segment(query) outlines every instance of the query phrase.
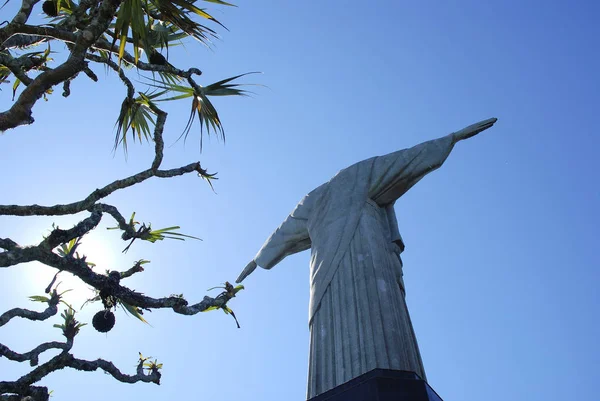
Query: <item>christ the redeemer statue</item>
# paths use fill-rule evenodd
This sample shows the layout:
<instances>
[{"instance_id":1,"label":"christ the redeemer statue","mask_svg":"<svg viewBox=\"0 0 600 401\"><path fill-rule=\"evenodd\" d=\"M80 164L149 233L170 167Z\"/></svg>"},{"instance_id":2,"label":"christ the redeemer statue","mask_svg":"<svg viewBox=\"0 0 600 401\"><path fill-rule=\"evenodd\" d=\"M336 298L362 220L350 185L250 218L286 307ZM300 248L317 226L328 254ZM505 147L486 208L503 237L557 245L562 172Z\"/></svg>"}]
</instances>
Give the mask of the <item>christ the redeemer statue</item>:
<instances>
[{"instance_id":1,"label":"christ the redeemer statue","mask_svg":"<svg viewBox=\"0 0 600 401\"><path fill-rule=\"evenodd\" d=\"M412 371L425 380L425 372L406 304L400 255L404 247L398 228L393 204L423 177L441 166L457 142L471 137L491 127L497 120L493 117L441 138L425 142L411 148L362 161L340 171L328 182L315 189L303 198L281 225L267 240L254 258L238 277L237 282L241 282L259 266L269 270L287 256L311 248L310 271L310 299L309 310L310 350L307 398L311 398L376 368Z\"/></svg>"}]
</instances>

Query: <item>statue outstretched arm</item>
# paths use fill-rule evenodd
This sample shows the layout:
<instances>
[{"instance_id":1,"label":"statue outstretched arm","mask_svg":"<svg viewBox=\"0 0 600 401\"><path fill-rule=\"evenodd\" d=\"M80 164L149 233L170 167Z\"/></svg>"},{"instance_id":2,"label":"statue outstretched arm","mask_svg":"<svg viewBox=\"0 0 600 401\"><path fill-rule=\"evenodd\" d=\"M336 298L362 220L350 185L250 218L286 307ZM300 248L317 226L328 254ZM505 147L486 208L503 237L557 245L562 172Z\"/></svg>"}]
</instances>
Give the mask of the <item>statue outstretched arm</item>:
<instances>
[{"instance_id":1,"label":"statue outstretched arm","mask_svg":"<svg viewBox=\"0 0 600 401\"><path fill-rule=\"evenodd\" d=\"M426 175L440 167L449 155L453 147L457 142L471 137L491 127L498 119L492 118L477 123L443 137L425 142L408 149L397 151L374 159L370 180L369 197L382 206L390 204L399 198Z\"/></svg>"},{"instance_id":2,"label":"statue outstretched arm","mask_svg":"<svg viewBox=\"0 0 600 401\"><path fill-rule=\"evenodd\" d=\"M265 269L270 269L286 257L295 253L310 249L311 243L307 226L308 215L311 208L305 204L307 196L304 200L299 203L294 210L266 241L252 261L245 267L235 282L240 283L259 266Z\"/></svg>"}]
</instances>

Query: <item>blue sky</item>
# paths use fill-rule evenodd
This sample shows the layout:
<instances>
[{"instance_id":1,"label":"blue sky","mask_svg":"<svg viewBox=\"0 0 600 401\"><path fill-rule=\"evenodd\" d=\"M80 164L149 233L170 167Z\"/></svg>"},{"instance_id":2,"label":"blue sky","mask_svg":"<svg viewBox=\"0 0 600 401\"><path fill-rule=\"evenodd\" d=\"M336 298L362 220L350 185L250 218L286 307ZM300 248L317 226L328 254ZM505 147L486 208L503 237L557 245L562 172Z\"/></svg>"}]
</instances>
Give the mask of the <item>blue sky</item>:
<instances>
[{"instance_id":1,"label":"blue sky","mask_svg":"<svg viewBox=\"0 0 600 401\"><path fill-rule=\"evenodd\" d=\"M145 272L127 280L130 287L156 297L182 292L190 301L200 301L207 289L236 276L303 195L353 162L417 144L489 117L500 119L494 128L457 146L443 167L420 182L395 205L406 248L404 255L407 300L430 384L445 400L538 400L594 399L600 371L599 291L600 192L597 158L600 142L596 120L600 104L598 4L590 1L414 2L271 2L259 0L213 11L230 30L209 50L191 42L173 52L172 63L182 67L197 66L204 71L202 84L247 71L263 71L245 81L262 84L251 98L215 100L228 136L225 146L213 137L200 153L197 125L186 144L175 141L187 121L188 103L172 104L167 125L165 167L176 167L199 159L208 170L219 172L214 194L199 178L189 176L168 180L155 179L109 197L106 201L156 227L180 224L183 232L201 237L203 241L136 243L126 256L118 234L103 229L114 224L107 217L98 231L84 240L84 250L100 269L127 270L137 258L152 260ZM41 383L53 389L56 400L127 398L133 396L149 400L189 397L194 399L305 400L308 347L308 252L287 258L271 271L259 270L246 280L246 289L231 304L243 328L237 329L232 319L218 311L187 317L161 310L147 315L151 328L119 312L115 328L105 336L87 325L76 339L75 354L81 358L109 358L124 371L134 372L138 351L164 362L162 385L124 385L101 373L56 372ZM100 85L81 77L73 84L71 98L62 99L60 90L34 107L35 124L0 135L0 163L3 173L0 204L52 204L80 200L95 188L148 167L153 152L149 145L131 146L127 160L120 151L112 155L113 127L125 92L118 81L97 68ZM0 270L0 309L35 307L26 296L42 293L53 272L38 265ZM0 329L0 342L24 353L42 341L61 340L60 332L48 323L13 321ZM54 222L68 228L77 218L1 218L0 234L24 245L38 242ZM0 360L1 379L15 379L29 368ZM96 304L82 309L80 319L87 322L100 307ZM10 106L10 89L5 86L0 99L2 110ZM86 294L85 287L73 293L71 301L78 306ZM14 0L1 13L7 16L18 5ZM65 276L63 288L76 285Z\"/></svg>"}]
</instances>

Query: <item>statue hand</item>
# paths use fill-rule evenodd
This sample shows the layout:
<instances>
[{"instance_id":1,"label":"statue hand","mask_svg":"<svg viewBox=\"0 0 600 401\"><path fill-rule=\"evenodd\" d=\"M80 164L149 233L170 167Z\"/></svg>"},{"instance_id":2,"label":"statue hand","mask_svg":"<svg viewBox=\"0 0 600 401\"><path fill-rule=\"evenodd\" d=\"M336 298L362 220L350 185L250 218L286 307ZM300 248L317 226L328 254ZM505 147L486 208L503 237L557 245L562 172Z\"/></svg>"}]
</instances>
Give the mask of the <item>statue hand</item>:
<instances>
[{"instance_id":1,"label":"statue hand","mask_svg":"<svg viewBox=\"0 0 600 401\"><path fill-rule=\"evenodd\" d=\"M460 130L452 134L455 143L461 140L467 139L474 136L483 131L493 126L497 119L498 118L491 118L474 124Z\"/></svg>"},{"instance_id":2,"label":"statue hand","mask_svg":"<svg viewBox=\"0 0 600 401\"><path fill-rule=\"evenodd\" d=\"M237 279L236 278L236 283L240 283L249 275L255 270L257 266L256 262L253 259L244 269Z\"/></svg>"}]
</instances>

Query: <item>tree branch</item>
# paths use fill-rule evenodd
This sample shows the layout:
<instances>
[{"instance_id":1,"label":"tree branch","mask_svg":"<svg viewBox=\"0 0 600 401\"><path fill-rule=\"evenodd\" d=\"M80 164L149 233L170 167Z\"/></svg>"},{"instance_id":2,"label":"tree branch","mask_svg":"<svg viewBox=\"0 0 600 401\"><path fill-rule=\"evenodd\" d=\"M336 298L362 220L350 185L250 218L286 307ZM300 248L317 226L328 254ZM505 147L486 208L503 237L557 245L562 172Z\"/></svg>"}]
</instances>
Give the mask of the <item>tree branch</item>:
<instances>
[{"instance_id":1,"label":"tree branch","mask_svg":"<svg viewBox=\"0 0 600 401\"><path fill-rule=\"evenodd\" d=\"M67 367L81 371L95 371L100 369L109 374L115 379L124 383L131 383L142 382L160 384L161 373L156 369L151 369L148 374L144 373L144 360L140 360L137 367L135 376L122 373L113 363L102 359L97 359L93 361L89 361L76 358L70 353L64 351L38 367L32 371L13 382L8 382L0 381L0 394L13 394L26 395L30 391L31 385L37 382L49 374L55 371Z\"/></svg>"},{"instance_id":2,"label":"tree branch","mask_svg":"<svg viewBox=\"0 0 600 401\"><path fill-rule=\"evenodd\" d=\"M183 175L194 171L204 178L211 179L215 176L201 168L200 162L195 162L182 167L168 170L156 170L148 169L127 178L115 181L100 189L96 189L86 199L68 204L62 204L51 206L30 205L26 206L16 205L0 205L0 215L28 216L39 215L59 215L74 214L89 209L99 200L120 189L126 188L142 182L151 177L168 178Z\"/></svg>"},{"instance_id":3,"label":"tree branch","mask_svg":"<svg viewBox=\"0 0 600 401\"><path fill-rule=\"evenodd\" d=\"M124 72L122 68L121 68L113 61L100 56L89 53L87 53L85 57L89 60L103 64L105 64L116 72L121 80L127 88L127 97L132 99L135 93L135 89L132 83L127 77Z\"/></svg>"},{"instance_id":4,"label":"tree branch","mask_svg":"<svg viewBox=\"0 0 600 401\"><path fill-rule=\"evenodd\" d=\"M96 273L88 266L83 258L63 257L39 246L35 247L18 248L12 251L0 254L0 267L6 267L6 264L13 265L26 262L37 261L62 271L66 271L78 277L87 284L99 290L109 289L112 295L130 305L145 309L153 309L170 308L177 313L185 315L193 315L213 307L223 307L231 298L222 294L214 298L205 296L202 301L189 306L187 301L181 297L173 296L162 298L152 298L110 281L108 276ZM0 316L0 326L14 316L26 317L32 320L40 320L56 313L56 306L54 306L53 313L47 311L42 313L28 311L16 308ZM9 253L9 257L3 255Z\"/></svg>"},{"instance_id":5,"label":"tree branch","mask_svg":"<svg viewBox=\"0 0 600 401\"><path fill-rule=\"evenodd\" d=\"M0 65L6 66L12 73L17 78L25 85L29 85L33 80L27 76L27 74L23 71L27 71L33 68L32 62L28 63L31 65L26 65L19 59L14 58L8 53L0 53ZM25 59L30 61L28 57Z\"/></svg>"},{"instance_id":6,"label":"tree branch","mask_svg":"<svg viewBox=\"0 0 600 401\"><path fill-rule=\"evenodd\" d=\"M153 138L155 143L155 157L153 161L151 166L151 170L157 174L159 172L158 168L159 168L162 162L163 158L164 142L162 134L164 130L165 122L166 124L167 113L163 111L151 103L150 106L151 110L157 115ZM198 173L203 175L199 170L202 170L198 162Z\"/></svg>"},{"instance_id":7,"label":"tree branch","mask_svg":"<svg viewBox=\"0 0 600 401\"><path fill-rule=\"evenodd\" d=\"M11 22L5 27L0 29L0 44L2 44L15 33L17 33L20 26L26 23L32 11L34 5L41 0L23 0L21 7Z\"/></svg>"},{"instance_id":8,"label":"tree branch","mask_svg":"<svg viewBox=\"0 0 600 401\"><path fill-rule=\"evenodd\" d=\"M20 394L16 394L16 391L8 391L10 389L18 390L16 386L13 382L0 382L0 401L49 401L50 394L47 387L34 386L30 386L23 390ZM7 393L12 393L12 395L7 395ZM4 389L8 390L3 392L3 388Z\"/></svg>"},{"instance_id":9,"label":"tree branch","mask_svg":"<svg viewBox=\"0 0 600 401\"><path fill-rule=\"evenodd\" d=\"M2 326L15 317L19 317L24 318L35 321L40 320L45 320L52 316L56 314L58 310L57 306L60 300L60 298L56 292L54 290L48 302L48 308L42 312L38 312L25 309L21 308L15 308L8 311L0 315L0 327Z\"/></svg>"},{"instance_id":10,"label":"tree branch","mask_svg":"<svg viewBox=\"0 0 600 401\"><path fill-rule=\"evenodd\" d=\"M10 360L18 362L30 361L30 366L36 366L39 362L39 355L44 352L50 349L57 349L66 350L71 348L68 343L64 343L54 341L41 344L32 350L26 353L20 354L11 350L6 346L0 343L0 356L3 356Z\"/></svg>"},{"instance_id":11,"label":"tree branch","mask_svg":"<svg viewBox=\"0 0 600 401\"><path fill-rule=\"evenodd\" d=\"M142 382L160 384L161 373L157 370L152 370L149 374L145 374L143 368L143 361L141 360L138 365L136 375L128 375L121 372L112 362L101 359L97 359L94 361L90 361L74 358L70 353L66 361L65 366L82 371L93 371L100 369L109 374L117 380L126 383L131 383Z\"/></svg>"},{"instance_id":12,"label":"tree branch","mask_svg":"<svg viewBox=\"0 0 600 401\"><path fill-rule=\"evenodd\" d=\"M121 279L130 277L131 276L136 273L144 271L144 269L142 266L142 261L137 261L134 265L134 266L127 270L123 272L120 272L120 277Z\"/></svg>"},{"instance_id":13,"label":"tree branch","mask_svg":"<svg viewBox=\"0 0 600 401\"><path fill-rule=\"evenodd\" d=\"M8 251L13 250L19 246L18 244L9 238L4 238L6 239L0 238L0 248L4 249Z\"/></svg>"},{"instance_id":14,"label":"tree branch","mask_svg":"<svg viewBox=\"0 0 600 401\"><path fill-rule=\"evenodd\" d=\"M123 239L127 240L134 237L136 233L135 229L129 225L117 208L111 205L100 203L98 203L93 206L93 209L101 211L109 214L117 221L119 228L124 232Z\"/></svg>"},{"instance_id":15,"label":"tree branch","mask_svg":"<svg viewBox=\"0 0 600 401\"><path fill-rule=\"evenodd\" d=\"M54 229L39 245L42 248L49 250L53 249L60 244L67 243L73 239L84 235L94 229L100 222L102 214L99 210L94 210L89 217L83 220L69 230L63 230L59 228Z\"/></svg>"},{"instance_id":16,"label":"tree branch","mask_svg":"<svg viewBox=\"0 0 600 401\"><path fill-rule=\"evenodd\" d=\"M44 27L28 25L23 25L18 27L18 31L13 34L27 35L39 38L47 38L59 40L65 43L75 44L78 38L76 33L66 30L53 27ZM125 51L122 59L130 65L135 66L139 69L144 71L169 73L180 77L186 79L194 75L200 75L203 73L197 68L191 68L187 70L182 70L169 65L160 65L142 62L141 60L135 61L135 59L129 52ZM119 54L118 46L113 46L110 42L100 37L90 48L96 50L101 50L109 52L113 54Z\"/></svg>"},{"instance_id":17,"label":"tree branch","mask_svg":"<svg viewBox=\"0 0 600 401\"><path fill-rule=\"evenodd\" d=\"M151 170L156 171L162 162L163 158L164 142L162 134L164 130L164 126L166 122L167 113L162 110L153 104L150 104L150 109L157 115L157 119L154 130L153 137L155 144L155 157L151 166ZM135 88L124 72L114 61L92 54L87 54L86 59L107 65L116 72L121 80L127 86L127 98L133 101L133 97L135 93Z\"/></svg>"},{"instance_id":18,"label":"tree branch","mask_svg":"<svg viewBox=\"0 0 600 401\"><path fill-rule=\"evenodd\" d=\"M0 113L0 131L4 131L21 125L33 123L32 108L45 92L54 86L71 78L85 67L84 58L88 49L103 33L109 26L120 3L120 0L104 0L101 5L98 14L85 30L77 32L74 46L69 57L65 62L54 69L46 71L34 79L23 91L17 100L8 111ZM25 21L21 21L14 29L17 33ZM2 37L5 32L0 32L0 41L7 39ZM25 4L29 0L23 0ZM11 27L11 23L5 29Z\"/></svg>"}]
</instances>

